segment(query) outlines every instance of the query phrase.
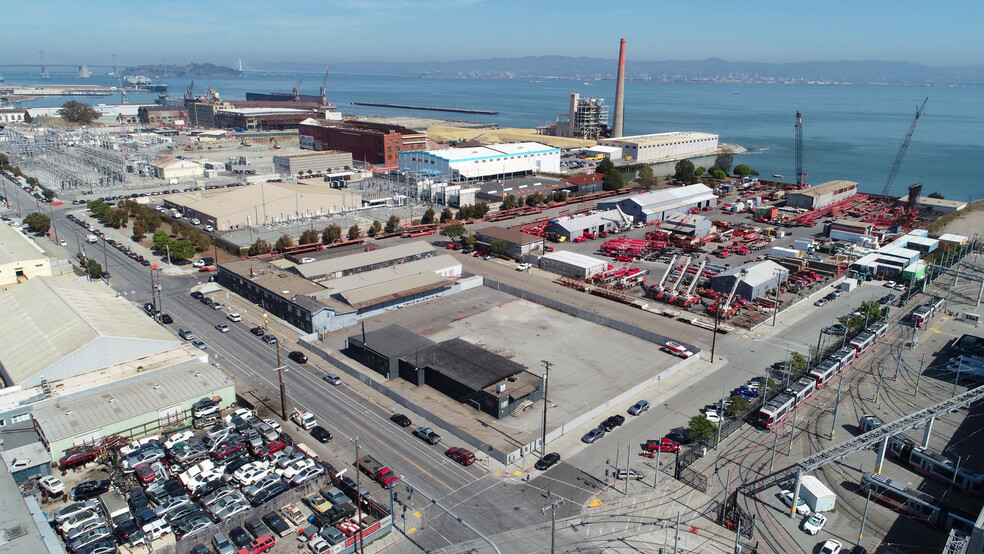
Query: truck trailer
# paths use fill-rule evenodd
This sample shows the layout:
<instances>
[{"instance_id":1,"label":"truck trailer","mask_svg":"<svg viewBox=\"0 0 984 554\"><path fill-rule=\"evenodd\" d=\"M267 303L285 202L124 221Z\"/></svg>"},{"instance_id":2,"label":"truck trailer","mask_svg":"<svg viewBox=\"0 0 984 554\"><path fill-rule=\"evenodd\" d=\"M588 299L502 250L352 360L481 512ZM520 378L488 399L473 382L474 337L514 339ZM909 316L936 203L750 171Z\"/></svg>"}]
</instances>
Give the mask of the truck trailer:
<instances>
[{"instance_id":1,"label":"truck trailer","mask_svg":"<svg viewBox=\"0 0 984 554\"><path fill-rule=\"evenodd\" d=\"M836 495L815 477L810 475L804 475L801 479L800 498L815 512L822 512L834 510L835 505Z\"/></svg>"}]
</instances>

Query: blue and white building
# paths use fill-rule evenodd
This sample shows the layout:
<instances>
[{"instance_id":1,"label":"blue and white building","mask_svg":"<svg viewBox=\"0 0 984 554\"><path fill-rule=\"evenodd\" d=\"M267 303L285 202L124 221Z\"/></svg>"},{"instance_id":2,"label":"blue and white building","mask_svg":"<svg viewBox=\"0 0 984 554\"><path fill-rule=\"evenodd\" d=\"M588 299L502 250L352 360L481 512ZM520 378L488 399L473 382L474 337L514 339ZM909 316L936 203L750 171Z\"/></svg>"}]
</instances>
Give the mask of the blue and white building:
<instances>
[{"instance_id":1,"label":"blue and white building","mask_svg":"<svg viewBox=\"0 0 984 554\"><path fill-rule=\"evenodd\" d=\"M429 175L445 179L481 179L497 176L511 176L545 172L559 173L560 167L561 149L534 142L520 142L461 148L448 148L436 150L400 152L399 157L399 166L401 170L408 171L422 175Z\"/></svg>"}]
</instances>

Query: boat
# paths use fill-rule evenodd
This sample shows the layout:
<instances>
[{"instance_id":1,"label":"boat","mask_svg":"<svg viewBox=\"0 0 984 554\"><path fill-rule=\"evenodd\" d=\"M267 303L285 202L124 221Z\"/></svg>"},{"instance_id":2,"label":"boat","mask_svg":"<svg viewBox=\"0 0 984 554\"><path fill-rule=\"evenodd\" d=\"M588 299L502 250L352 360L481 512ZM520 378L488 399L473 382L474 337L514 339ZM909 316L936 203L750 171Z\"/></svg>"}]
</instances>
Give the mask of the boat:
<instances>
[{"instance_id":1,"label":"boat","mask_svg":"<svg viewBox=\"0 0 984 554\"><path fill-rule=\"evenodd\" d=\"M740 91L736 91L738 90L732 92L733 95L739 95L740 93Z\"/></svg>"},{"instance_id":2,"label":"boat","mask_svg":"<svg viewBox=\"0 0 984 554\"><path fill-rule=\"evenodd\" d=\"M777 178L784 178L784 175L778 174L773 174L772 177Z\"/></svg>"}]
</instances>

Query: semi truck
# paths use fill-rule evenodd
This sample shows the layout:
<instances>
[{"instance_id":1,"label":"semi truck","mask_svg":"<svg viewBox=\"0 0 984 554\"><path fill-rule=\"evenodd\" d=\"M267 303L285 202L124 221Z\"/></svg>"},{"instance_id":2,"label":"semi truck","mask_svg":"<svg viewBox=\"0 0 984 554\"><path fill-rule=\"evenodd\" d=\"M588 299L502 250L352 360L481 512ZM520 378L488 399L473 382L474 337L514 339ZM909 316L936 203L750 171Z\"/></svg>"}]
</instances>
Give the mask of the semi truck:
<instances>
[{"instance_id":1,"label":"semi truck","mask_svg":"<svg viewBox=\"0 0 984 554\"><path fill-rule=\"evenodd\" d=\"M373 458L372 456L367 455L359 458L358 463L359 469L372 478L385 488L393 487L400 479L387 467Z\"/></svg>"}]
</instances>

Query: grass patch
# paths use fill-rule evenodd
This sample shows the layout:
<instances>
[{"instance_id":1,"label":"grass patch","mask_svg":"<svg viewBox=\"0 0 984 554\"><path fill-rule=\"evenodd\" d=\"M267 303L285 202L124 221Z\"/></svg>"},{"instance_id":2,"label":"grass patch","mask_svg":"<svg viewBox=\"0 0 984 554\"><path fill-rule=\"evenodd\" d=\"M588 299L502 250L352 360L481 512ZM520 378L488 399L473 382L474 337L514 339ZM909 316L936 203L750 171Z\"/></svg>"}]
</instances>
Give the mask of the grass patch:
<instances>
[{"instance_id":1,"label":"grass patch","mask_svg":"<svg viewBox=\"0 0 984 554\"><path fill-rule=\"evenodd\" d=\"M950 223L962 217L972 213L984 210L984 200L980 200L968 203L966 207L962 210L946 214L927 225L927 230L931 233L935 235L941 234L942 229L946 227Z\"/></svg>"}]
</instances>

